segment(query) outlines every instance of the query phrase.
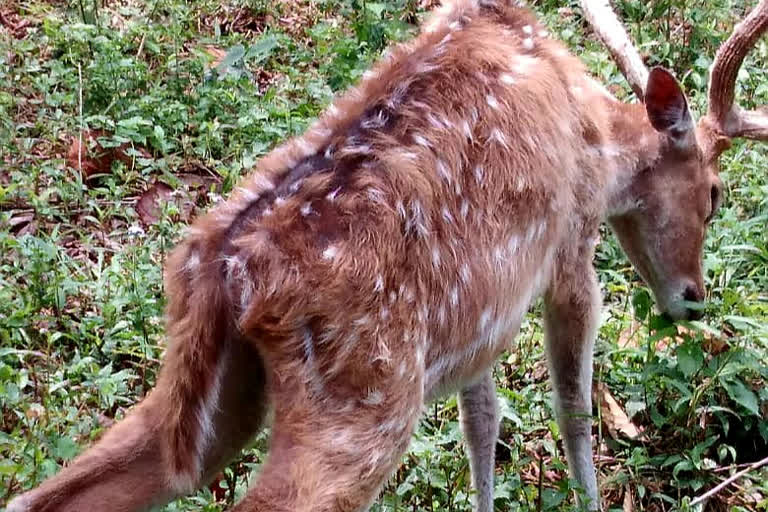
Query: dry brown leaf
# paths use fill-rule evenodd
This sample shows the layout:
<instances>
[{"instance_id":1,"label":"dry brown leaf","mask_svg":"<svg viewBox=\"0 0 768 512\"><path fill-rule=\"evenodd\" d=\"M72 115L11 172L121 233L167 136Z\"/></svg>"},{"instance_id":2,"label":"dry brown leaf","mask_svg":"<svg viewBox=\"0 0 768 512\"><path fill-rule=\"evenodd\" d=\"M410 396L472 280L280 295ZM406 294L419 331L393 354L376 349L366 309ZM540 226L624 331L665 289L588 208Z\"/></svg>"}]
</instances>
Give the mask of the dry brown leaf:
<instances>
[{"instance_id":1,"label":"dry brown leaf","mask_svg":"<svg viewBox=\"0 0 768 512\"><path fill-rule=\"evenodd\" d=\"M702 349L706 352L712 355L717 355L730 349L730 345L728 343L726 338L716 336L712 333L707 331L702 331L701 333L703 337L702 344ZM677 330L680 335L688 335L692 337L696 334L682 325L678 325Z\"/></svg>"},{"instance_id":2,"label":"dry brown leaf","mask_svg":"<svg viewBox=\"0 0 768 512\"><path fill-rule=\"evenodd\" d=\"M211 64L211 68L215 68L220 65L227 55L227 51L221 48L211 45L205 45L204 48L206 53L211 56L213 60Z\"/></svg>"},{"instance_id":3,"label":"dry brown leaf","mask_svg":"<svg viewBox=\"0 0 768 512\"><path fill-rule=\"evenodd\" d=\"M634 506L631 488L626 484L624 491L624 496L622 506L623 512L634 512Z\"/></svg>"},{"instance_id":4,"label":"dry brown leaf","mask_svg":"<svg viewBox=\"0 0 768 512\"><path fill-rule=\"evenodd\" d=\"M640 323L635 320L633 320L629 326L620 332L617 342L618 346L622 348L636 348L638 345L638 337L636 336L637 332L640 327Z\"/></svg>"},{"instance_id":5,"label":"dry brown leaf","mask_svg":"<svg viewBox=\"0 0 768 512\"><path fill-rule=\"evenodd\" d=\"M612 395L606 386L602 385L598 385L593 388L593 399L600 404L602 420L610 435L614 439L618 439L620 435L631 440L644 440L645 437L639 429L629 418L623 408L619 403Z\"/></svg>"},{"instance_id":6,"label":"dry brown leaf","mask_svg":"<svg viewBox=\"0 0 768 512\"><path fill-rule=\"evenodd\" d=\"M171 187L161 181L154 184L141 195L136 205L136 211L142 222L146 225L154 224L159 220L161 213L162 205L171 199L173 191Z\"/></svg>"},{"instance_id":7,"label":"dry brown leaf","mask_svg":"<svg viewBox=\"0 0 768 512\"><path fill-rule=\"evenodd\" d=\"M182 174L177 177L182 185L177 191L167 184L159 181L150 186L139 198L136 205L137 214L144 225L150 225L155 223L159 220L164 203L173 202L177 206L182 220L189 221L201 196L207 193L215 179L209 177L192 174Z\"/></svg>"},{"instance_id":8,"label":"dry brown leaf","mask_svg":"<svg viewBox=\"0 0 768 512\"><path fill-rule=\"evenodd\" d=\"M127 154L127 150L132 147L128 142L113 148L105 148L98 142L98 138L107 134L100 130L84 130L82 134L82 145L80 134L72 137L66 160L69 166L80 171L83 178L87 179L98 173L110 173L113 161L118 160L129 166L133 164L133 157ZM140 152L143 157L150 159L151 155L144 149L137 146L136 150Z\"/></svg>"}]
</instances>

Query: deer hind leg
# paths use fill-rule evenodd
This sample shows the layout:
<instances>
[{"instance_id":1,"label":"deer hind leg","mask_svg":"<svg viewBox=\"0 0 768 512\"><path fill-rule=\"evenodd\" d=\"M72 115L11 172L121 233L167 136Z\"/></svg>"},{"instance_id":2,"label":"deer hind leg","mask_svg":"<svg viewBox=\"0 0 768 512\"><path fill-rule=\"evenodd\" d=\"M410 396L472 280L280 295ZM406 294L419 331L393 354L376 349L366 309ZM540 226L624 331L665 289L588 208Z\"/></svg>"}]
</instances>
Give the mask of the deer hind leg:
<instances>
[{"instance_id":1,"label":"deer hind leg","mask_svg":"<svg viewBox=\"0 0 768 512\"><path fill-rule=\"evenodd\" d=\"M374 390L367 401L364 394L350 399L294 391L290 392L278 391L271 395L276 406L268 458L256 482L233 512L349 512L366 510L405 452L422 407L421 386L371 382Z\"/></svg>"},{"instance_id":2,"label":"deer hind leg","mask_svg":"<svg viewBox=\"0 0 768 512\"><path fill-rule=\"evenodd\" d=\"M459 394L459 406L462 427L469 453L473 489L476 493L473 499L476 512L493 512L494 453L499 431L496 391L492 376L492 371L488 370L479 381L461 390Z\"/></svg>"},{"instance_id":3,"label":"deer hind leg","mask_svg":"<svg viewBox=\"0 0 768 512\"><path fill-rule=\"evenodd\" d=\"M595 510L599 508L599 503L595 471L592 459L591 433L592 429L592 408L591 397L592 375L592 352L598 324L601 298L595 274L590 264L592 258L585 258L584 263L558 263L560 273L545 295L545 320L547 348L557 417L564 439L567 459L572 476L581 484L589 500L588 507Z\"/></svg>"}]
</instances>

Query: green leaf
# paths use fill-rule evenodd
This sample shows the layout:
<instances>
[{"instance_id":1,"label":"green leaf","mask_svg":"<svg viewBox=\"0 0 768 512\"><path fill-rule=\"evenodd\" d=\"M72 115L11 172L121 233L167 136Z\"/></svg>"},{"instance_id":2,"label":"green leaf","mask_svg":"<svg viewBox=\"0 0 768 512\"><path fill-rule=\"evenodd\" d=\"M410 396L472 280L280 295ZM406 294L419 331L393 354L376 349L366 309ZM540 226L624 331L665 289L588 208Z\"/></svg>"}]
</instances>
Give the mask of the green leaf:
<instances>
[{"instance_id":1,"label":"green leaf","mask_svg":"<svg viewBox=\"0 0 768 512\"><path fill-rule=\"evenodd\" d=\"M376 18L381 18L383 13L386 9L387 4L383 3L373 3L369 2L365 4L367 10L371 12Z\"/></svg>"},{"instance_id":2,"label":"green leaf","mask_svg":"<svg viewBox=\"0 0 768 512\"><path fill-rule=\"evenodd\" d=\"M53 455L57 458L65 460L71 459L78 453L79 449L76 443L71 438L65 437L59 437L57 440L52 450Z\"/></svg>"},{"instance_id":3,"label":"green leaf","mask_svg":"<svg viewBox=\"0 0 768 512\"><path fill-rule=\"evenodd\" d=\"M677 348L676 353L677 353L678 367L683 374L687 377L690 377L696 373L702 366L704 362L704 355L700 346L696 343L690 340L688 340Z\"/></svg>"},{"instance_id":4,"label":"green leaf","mask_svg":"<svg viewBox=\"0 0 768 512\"><path fill-rule=\"evenodd\" d=\"M228 74L239 74L239 70L237 69L245 54L245 48L241 45L235 45L228 50L227 54L220 64L216 68L220 77Z\"/></svg>"},{"instance_id":5,"label":"green leaf","mask_svg":"<svg viewBox=\"0 0 768 512\"><path fill-rule=\"evenodd\" d=\"M641 321L646 319L651 309L651 298L647 289L643 288L639 288L634 291L632 298L632 303L637 319Z\"/></svg>"},{"instance_id":6,"label":"green leaf","mask_svg":"<svg viewBox=\"0 0 768 512\"><path fill-rule=\"evenodd\" d=\"M254 44L250 47L245 55L245 60L253 61L253 64L259 64L269 58L278 46L279 42L276 36L271 34L262 37Z\"/></svg>"},{"instance_id":7,"label":"green leaf","mask_svg":"<svg viewBox=\"0 0 768 512\"><path fill-rule=\"evenodd\" d=\"M724 388L731 399L753 414L759 416L758 400L754 392L748 388L741 380L727 380L723 379L721 382Z\"/></svg>"}]
</instances>

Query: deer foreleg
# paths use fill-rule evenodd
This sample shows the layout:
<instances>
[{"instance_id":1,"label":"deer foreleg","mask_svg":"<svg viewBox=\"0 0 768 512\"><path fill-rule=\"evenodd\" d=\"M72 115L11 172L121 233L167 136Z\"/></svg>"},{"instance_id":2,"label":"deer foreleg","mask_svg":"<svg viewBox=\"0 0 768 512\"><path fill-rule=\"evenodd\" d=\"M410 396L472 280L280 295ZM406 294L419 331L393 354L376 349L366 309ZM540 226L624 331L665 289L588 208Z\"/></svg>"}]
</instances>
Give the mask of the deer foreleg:
<instances>
[{"instance_id":1,"label":"deer foreleg","mask_svg":"<svg viewBox=\"0 0 768 512\"><path fill-rule=\"evenodd\" d=\"M493 512L494 453L499 431L499 424L497 410L496 388L492 378L492 371L488 370L481 380L461 390L459 394L459 404L462 427L469 452L472 482L475 491L474 504L477 512Z\"/></svg>"},{"instance_id":2,"label":"deer foreleg","mask_svg":"<svg viewBox=\"0 0 768 512\"><path fill-rule=\"evenodd\" d=\"M595 470L593 465L591 439L592 417L591 389L592 379L592 352L600 312L600 295L596 277L590 264L591 259L584 258L585 262L581 264L566 261L558 265L559 272L546 295L546 311L545 315L547 347L558 422L564 439L567 459L572 476L581 484L589 501L589 509L598 509L599 505Z\"/></svg>"}]
</instances>

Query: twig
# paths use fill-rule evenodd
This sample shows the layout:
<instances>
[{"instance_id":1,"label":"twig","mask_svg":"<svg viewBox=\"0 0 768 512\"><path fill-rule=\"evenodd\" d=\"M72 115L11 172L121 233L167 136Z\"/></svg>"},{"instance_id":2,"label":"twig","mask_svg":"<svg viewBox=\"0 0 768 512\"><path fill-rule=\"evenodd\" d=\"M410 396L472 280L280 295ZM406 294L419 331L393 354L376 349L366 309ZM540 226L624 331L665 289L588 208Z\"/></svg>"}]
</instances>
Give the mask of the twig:
<instances>
[{"instance_id":1,"label":"twig","mask_svg":"<svg viewBox=\"0 0 768 512\"><path fill-rule=\"evenodd\" d=\"M78 169L82 177L82 156L84 148L83 147L83 109L82 76L81 65L78 61L79 92L79 102L78 106L79 112L79 136L78 159Z\"/></svg>"},{"instance_id":2,"label":"twig","mask_svg":"<svg viewBox=\"0 0 768 512\"><path fill-rule=\"evenodd\" d=\"M768 464L768 456L762 459L753 463L743 470L736 473L718 485L691 501L690 506L692 507L715 495L732 483L751 471L752 471Z\"/></svg>"},{"instance_id":3,"label":"twig","mask_svg":"<svg viewBox=\"0 0 768 512\"><path fill-rule=\"evenodd\" d=\"M139 46L136 55L137 60L141 55L143 50L144 44L145 43L146 33L144 33L141 38Z\"/></svg>"}]
</instances>

